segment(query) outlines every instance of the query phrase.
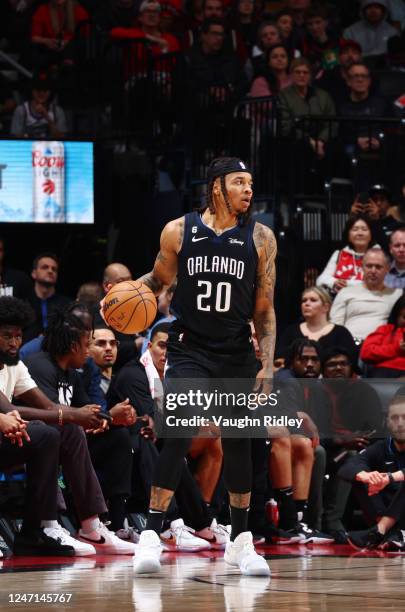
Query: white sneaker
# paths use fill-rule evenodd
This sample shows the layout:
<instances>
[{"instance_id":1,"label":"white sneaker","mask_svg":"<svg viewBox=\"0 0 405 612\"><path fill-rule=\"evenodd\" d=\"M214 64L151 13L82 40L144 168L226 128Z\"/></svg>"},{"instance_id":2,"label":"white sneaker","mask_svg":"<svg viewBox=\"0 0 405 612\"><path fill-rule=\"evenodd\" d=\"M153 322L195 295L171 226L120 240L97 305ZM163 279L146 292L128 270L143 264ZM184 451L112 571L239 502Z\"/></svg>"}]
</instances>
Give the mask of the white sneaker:
<instances>
[{"instance_id":1,"label":"white sneaker","mask_svg":"<svg viewBox=\"0 0 405 612\"><path fill-rule=\"evenodd\" d=\"M44 533L48 536L58 541L63 545L68 545L73 547L75 551L75 556L80 556L95 555L96 551L95 547L87 543L82 542L74 538L70 535L69 531L64 528L58 523L57 527L47 527L43 529Z\"/></svg>"},{"instance_id":2,"label":"white sneaker","mask_svg":"<svg viewBox=\"0 0 405 612\"><path fill-rule=\"evenodd\" d=\"M197 537L208 541L212 549L223 550L225 549L226 545L230 540L230 535L226 526L217 523L217 521L214 517L210 526L203 529L195 532Z\"/></svg>"},{"instance_id":3,"label":"white sneaker","mask_svg":"<svg viewBox=\"0 0 405 612\"><path fill-rule=\"evenodd\" d=\"M97 554L118 555L134 555L136 549L133 543L124 541L119 538L102 523L99 521L98 527L89 533L84 533L81 528L78 534L78 539L83 542L90 544L95 547Z\"/></svg>"},{"instance_id":4,"label":"white sneaker","mask_svg":"<svg viewBox=\"0 0 405 612\"><path fill-rule=\"evenodd\" d=\"M141 533L139 542L136 546L136 552L133 563L134 571L136 574L149 573L157 573L161 570L160 559L162 548L159 537L155 531L151 530L146 530Z\"/></svg>"},{"instance_id":5,"label":"white sneaker","mask_svg":"<svg viewBox=\"0 0 405 612\"><path fill-rule=\"evenodd\" d=\"M233 542L229 542L226 546L224 557L225 562L233 566L239 567L240 570L243 575L270 576L270 569L265 559L256 553L253 544L252 532L244 532L239 534Z\"/></svg>"},{"instance_id":6,"label":"white sneaker","mask_svg":"<svg viewBox=\"0 0 405 612\"><path fill-rule=\"evenodd\" d=\"M184 525L184 521L180 518L171 522L169 529L161 533L160 537L164 550L171 551L196 552L202 550L211 549L210 543L207 540L194 536L195 530Z\"/></svg>"}]
</instances>

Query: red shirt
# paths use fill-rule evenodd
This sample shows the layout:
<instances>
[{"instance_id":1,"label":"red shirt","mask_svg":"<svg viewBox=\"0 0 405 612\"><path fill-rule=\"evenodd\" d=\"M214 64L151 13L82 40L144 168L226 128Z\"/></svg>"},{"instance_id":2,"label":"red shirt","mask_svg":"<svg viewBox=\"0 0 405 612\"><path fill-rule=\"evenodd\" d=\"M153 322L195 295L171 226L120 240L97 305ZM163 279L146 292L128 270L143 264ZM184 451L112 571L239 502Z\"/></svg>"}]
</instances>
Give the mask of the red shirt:
<instances>
[{"instance_id":1,"label":"red shirt","mask_svg":"<svg viewBox=\"0 0 405 612\"><path fill-rule=\"evenodd\" d=\"M113 40L144 38L147 42L147 36L141 28L133 27L131 28L117 27L112 29L110 35ZM165 40L167 44L167 52L176 52L180 50L180 46L176 37L168 33L160 33L159 37ZM152 43L150 49L153 56L163 55L162 48L158 44Z\"/></svg>"},{"instance_id":2,"label":"red shirt","mask_svg":"<svg viewBox=\"0 0 405 612\"><path fill-rule=\"evenodd\" d=\"M50 6L48 3L40 6L34 14L32 18L31 37L39 37L51 39L59 38L61 35L63 40L72 40L74 33L68 30L64 10L58 10L58 20L60 31L55 31L52 24ZM79 5L74 5L74 14L75 26L81 21L89 19L89 15L85 9Z\"/></svg>"},{"instance_id":3,"label":"red shirt","mask_svg":"<svg viewBox=\"0 0 405 612\"><path fill-rule=\"evenodd\" d=\"M373 364L375 367L388 368L399 370L405 370L405 353L399 349L399 344L403 340L405 328L396 328L391 324L386 324L380 326L372 333L367 336L362 345L360 353L360 357L363 361Z\"/></svg>"}]
</instances>

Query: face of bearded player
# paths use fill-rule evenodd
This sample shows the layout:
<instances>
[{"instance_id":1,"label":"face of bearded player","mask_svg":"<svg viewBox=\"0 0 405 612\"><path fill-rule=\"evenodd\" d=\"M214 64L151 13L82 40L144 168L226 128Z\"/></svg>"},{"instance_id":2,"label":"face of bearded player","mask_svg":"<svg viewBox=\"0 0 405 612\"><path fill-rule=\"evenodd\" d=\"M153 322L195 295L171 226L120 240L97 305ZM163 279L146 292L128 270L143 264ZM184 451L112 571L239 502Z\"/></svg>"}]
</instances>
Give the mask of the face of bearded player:
<instances>
[{"instance_id":1,"label":"face of bearded player","mask_svg":"<svg viewBox=\"0 0 405 612\"><path fill-rule=\"evenodd\" d=\"M19 349L22 343L22 330L19 326L4 325L0 327L0 364L2 368L5 365L12 366L17 364L19 360Z\"/></svg>"},{"instance_id":2,"label":"face of bearded player","mask_svg":"<svg viewBox=\"0 0 405 612\"><path fill-rule=\"evenodd\" d=\"M253 193L253 183L251 174L248 172L233 172L225 176L225 186L229 203L233 214L238 215L246 213L249 209ZM214 194L223 201L220 178L217 178L214 185Z\"/></svg>"}]
</instances>

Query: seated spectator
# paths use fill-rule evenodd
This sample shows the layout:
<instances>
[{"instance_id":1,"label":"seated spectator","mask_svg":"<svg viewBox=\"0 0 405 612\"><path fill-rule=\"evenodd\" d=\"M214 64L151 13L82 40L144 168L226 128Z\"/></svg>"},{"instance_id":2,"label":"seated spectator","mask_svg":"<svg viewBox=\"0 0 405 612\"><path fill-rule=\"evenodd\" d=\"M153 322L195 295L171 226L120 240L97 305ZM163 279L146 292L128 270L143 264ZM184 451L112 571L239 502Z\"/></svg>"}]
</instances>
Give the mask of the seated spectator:
<instances>
[{"instance_id":1,"label":"seated spectator","mask_svg":"<svg viewBox=\"0 0 405 612\"><path fill-rule=\"evenodd\" d=\"M198 44L201 39L202 26L205 21L210 19L219 20L225 25L225 8L223 0L202 0L201 13L198 19L192 19L183 37L182 44L183 49L186 50ZM229 52L236 52L241 62L244 62L247 58L247 50L246 45L240 33L230 27L225 27L224 48Z\"/></svg>"},{"instance_id":2,"label":"seated spectator","mask_svg":"<svg viewBox=\"0 0 405 612\"><path fill-rule=\"evenodd\" d=\"M304 36L302 49L303 55L311 62L315 75L320 69L327 70L333 69L338 63L339 40L329 29L327 10L322 6L315 6L307 10L304 16L305 27L308 33Z\"/></svg>"},{"instance_id":3,"label":"seated spectator","mask_svg":"<svg viewBox=\"0 0 405 612\"><path fill-rule=\"evenodd\" d=\"M291 13L293 20L293 35L297 42L297 45L301 50L303 41L306 33L305 30L305 13L310 9L312 4L312 0L286 0L285 5L286 9Z\"/></svg>"},{"instance_id":4,"label":"seated spectator","mask_svg":"<svg viewBox=\"0 0 405 612\"><path fill-rule=\"evenodd\" d=\"M331 427L330 438L323 441L326 452L326 471L330 477L324 484L324 507L323 524L327 532L334 536L336 543L342 544L347 543L347 535L342 521L350 491L352 487L337 477L337 471L348 457L368 447L372 439L380 432L382 424L382 413L380 400L375 390L368 384L357 378L354 373L355 365L349 353L343 348L337 346L323 352L321 366L324 387L331 402Z\"/></svg>"},{"instance_id":5,"label":"seated spectator","mask_svg":"<svg viewBox=\"0 0 405 612\"><path fill-rule=\"evenodd\" d=\"M347 70L347 81L349 89L349 95L347 99L342 102L338 110L342 116L355 118L367 116L374 117L382 117L385 112L385 102L381 96L373 92L371 87L372 81L370 71L366 65L362 62L353 63ZM362 151L374 151L380 149L381 145L379 133L381 131L376 124L371 127L367 125L360 126L357 130L353 130L353 124L347 124L343 129L345 142L352 143Z\"/></svg>"},{"instance_id":6,"label":"seated spectator","mask_svg":"<svg viewBox=\"0 0 405 612\"><path fill-rule=\"evenodd\" d=\"M253 82L249 93L250 97L258 97L274 95L275 96L282 90L291 85L292 79L289 73L289 57L288 52L285 46L277 43L266 52L267 64L260 72Z\"/></svg>"},{"instance_id":7,"label":"seated spectator","mask_svg":"<svg viewBox=\"0 0 405 612\"><path fill-rule=\"evenodd\" d=\"M31 40L32 40L34 53L33 64L38 68L47 67L51 65L58 65L63 62L66 63L71 63L73 58L73 49L72 42L77 24L88 19L89 15L85 9L73 0L48 0L45 4L41 4L35 12L32 18Z\"/></svg>"},{"instance_id":8,"label":"seated spectator","mask_svg":"<svg viewBox=\"0 0 405 612\"><path fill-rule=\"evenodd\" d=\"M367 369L367 376L371 378L397 378L405 375L405 343L404 339L405 329L405 299L402 295L394 305L388 319L388 323L380 326L366 337L362 345L360 355L361 359L369 366Z\"/></svg>"},{"instance_id":9,"label":"seated spectator","mask_svg":"<svg viewBox=\"0 0 405 612\"><path fill-rule=\"evenodd\" d=\"M358 195L352 205L350 210L351 214L365 214L372 224L374 237L384 250L388 252L389 244L389 238L392 232L403 224L398 220L396 207L393 206L391 193L387 187L381 184L375 184L367 192Z\"/></svg>"},{"instance_id":10,"label":"seated spectator","mask_svg":"<svg viewBox=\"0 0 405 612\"><path fill-rule=\"evenodd\" d=\"M381 159L381 153L383 145L384 132L382 127L375 119L384 116L386 109L386 103L382 96L372 88L372 81L369 68L362 62L351 64L347 71L347 81L349 89L349 97L341 101L338 114L347 118L354 118L353 122L347 121L340 127L340 136L344 149L346 165L355 168L356 174L357 188L362 192L369 183L370 174L377 178L383 174L383 165ZM370 117L370 122L356 123L356 119ZM352 170L347 170L343 173L347 175ZM353 158L358 162L353 166Z\"/></svg>"},{"instance_id":11,"label":"seated spectator","mask_svg":"<svg viewBox=\"0 0 405 612\"><path fill-rule=\"evenodd\" d=\"M103 288L100 282L94 281L84 282L79 288L76 297L76 301L86 305L92 313L95 308L99 307L100 302L104 296Z\"/></svg>"},{"instance_id":12,"label":"seated spectator","mask_svg":"<svg viewBox=\"0 0 405 612\"><path fill-rule=\"evenodd\" d=\"M295 134L296 139L308 138L309 145L318 158L322 159L325 155L325 143L329 140L331 133L331 128L329 123L322 121L314 121L305 134L302 127L294 128L294 122L298 117L312 115L315 119L317 115L328 115L332 118L335 114L335 109L333 101L327 93L311 86L311 69L309 61L305 58L292 60L290 71L293 84L279 93L279 105L282 123L281 132L283 136L291 136Z\"/></svg>"},{"instance_id":13,"label":"seated spectator","mask_svg":"<svg viewBox=\"0 0 405 612\"><path fill-rule=\"evenodd\" d=\"M351 355L355 362L357 355L357 350L353 339L349 331L341 325L336 325L329 320L329 314L332 302L331 298L328 292L318 287L311 287L304 290L301 300L301 310L304 321L300 323L294 323L287 328L277 340L275 352L275 356L277 367L284 365L284 361L288 352L289 348L294 341L298 339L308 338L318 343L320 348L324 350L336 345L343 346Z\"/></svg>"},{"instance_id":14,"label":"seated spectator","mask_svg":"<svg viewBox=\"0 0 405 612\"><path fill-rule=\"evenodd\" d=\"M322 71L317 77L316 84L322 89L328 92L335 103L337 108L340 109L341 103L349 97L350 92L348 84L348 76L347 71L353 64L361 61L362 57L361 48L356 41L342 39L339 44L338 65L331 69Z\"/></svg>"},{"instance_id":15,"label":"seated spectator","mask_svg":"<svg viewBox=\"0 0 405 612\"><path fill-rule=\"evenodd\" d=\"M282 10L276 15L275 23L279 32L280 42L285 45L289 52L290 57L298 58L302 55L298 49L300 42L300 38L294 28L294 22L292 14L289 10Z\"/></svg>"},{"instance_id":16,"label":"seated spectator","mask_svg":"<svg viewBox=\"0 0 405 612\"><path fill-rule=\"evenodd\" d=\"M256 9L254 0L236 0L234 11L231 15L229 21L230 26L241 36L246 46L247 51L250 55L251 50L255 44L258 25L258 19L254 9Z\"/></svg>"},{"instance_id":17,"label":"seated spectator","mask_svg":"<svg viewBox=\"0 0 405 612\"><path fill-rule=\"evenodd\" d=\"M345 246L340 250L336 250L332 255L325 268L316 281L316 286L324 286L334 293L338 293L343 287L356 285L361 283L363 279L363 272L362 263L364 254L374 243L371 223L365 215L356 215L349 218L343 231L342 239Z\"/></svg>"},{"instance_id":18,"label":"seated spectator","mask_svg":"<svg viewBox=\"0 0 405 612\"><path fill-rule=\"evenodd\" d=\"M20 138L43 139L61 139L67 134L67 127L65 114L62 108L53 101L54 96L53 87L48 79L37 78L30 83L30 95L27 101L17 106L13 113L10 130L11 135Z\"/></svg>"},{"instance_id":19,"label":"seated spectator","mask_svg":"<svg viewBox=\"0 0 405 612\"><path fill-rule=\"evenodd\" d=\"M275 385L288 379L289 384L280 390L281 405L304 420L302 428L289 428L289 435L278 437L273 434L271 439L270 472L272 486L279 505L280 520L279 525L281 531L271 539L277 544L303 543L311 543L327 544L333 542L332 537L317 530L321 511L322 483L324 476L324 452L319 443L318 427L313 420L314 416L321 430L325 432L328 419L327 413L323 414L324 390L317 382L320 372L320 349L318 343L305 339L297 340L290 346L286 361L286 371L280 370L275 377ZM308 407L312 414L307 413Z\"/></svg>"},{"instance_id":20,"label":"seated spectator","mask_svg":"<svg viewBox=\"0 0 405 612\"><path fill-rule=\"evenodd\" d=\"M376 442L361 452L349 458L340 469L339 476L346 481L353 483L353 491L362 510L365 520L371 526L368 530L349 533L349 541L355 549L371 549L382 548L388 551L405 552L405 540L404 536L405 522L405 491L403 482L405 478L404 466L405 438L404 434L405 412L405 399L400 390L391 401L388 409L387 424L390 436Z\"/></svg>"},{"instance_id":21,"label":"seated spectator","mask_svg":"<svg viewBox=\"0 0 405 612\"><path fill-rule=\"evenodd\" d=\"M397 35L397 29L388 23L389 13L387 7L387 0L362 0L361 5L361 19L357 22L345 29L343 34L345 39L355 40L361 46L364 57L384 55L387 53L387 40L391 37Z\"/></svg>"},{"instance_id":22,"label":"seated spectator","mask_svg":"<svg viewBox=\"0 0 405 612\"><path fill-rule=\"evenodd\" d=\"M72 548L74 554L79 556L93 554L97 551L106 554L133 554L134 550L124 545L99 521L98 514L106 514L107 508L90 458L83 428L90 432L100 431L103 421L98 417L99 407L89 405L73 408L60 404L60 398L73 397L72 390L66 385L62 374L56 372L57 368L54 364L55 378L61 381L60 395L57 389L52 394L53 399L48 398L37 386L25 365L19 358L23 327L28 323L31 314L25 303L13 297L0 297L0 391L1 412L14 412L13 398L21 404L18 410L24 420L46 423L46 429L39 429L38 433L45 435L42 440L48 440L51 449L55 449L55 435L48 434L49 428L57 434L56 442L59 455L56 467L61 464L65 478L71 489L75 507L81 524L81 530L78 538L73 538L56 520L56 499L52 501L53 492L45 489L53 485L55 474L55 466L43 465L44 473L51 479L39 489L35 490L33 522L38 528L37 522L39 517L45 536L37 532L24 534L15 538L14 549L17 554L45 554L52 543L47 542L46 536ZM50 502L49 508L42 507L44 514L40 517L34 513L43 501L38 499L40 494ZM34 356L35 367L45 376L49 375ZM74 349L77 354L79 347L76 333ZM60 340L68 341L67 328ZM81 342L80 353L84 350Z\"/></svg>"},{"instance_id":23,"label":"seated spectator","mask_svg":"<svg viewBox=\"0 0 405 612\"><path fill-rule=\"evenodd\" d=\"M258 26L257 33L257 43L253 46L251 54L251 60L253 71L253 76L256 76L259 71L266 67L266 59L268 50L281 43L280 35L276 25L272 22L268 21L264 21Z\"/></svg>"},{"instance_id":24,"label":"seated spectator","mask_svg":"<svg viewBox=\"0 0 405 612\"><path fill-rule=\"evenodd\" d=\"M161 31L160 26L161 6L157 1L151 0L144 0L141 4L139 8L138 22L140 27L116 27L111 30L111 38L120 40L125 39L145 39L149 44L152 55L157 56L170 52L174 52L179 51L180 47L178 40L172 34Z\"/></svg>"},{"instance_id":25,"label":"seated spectator","mask_svg":"<svg viewBox=\"0 0 405 612\"><path fill-rule=\"evenodd\" d=\"M113 374L112 370L117 358L119 342L115 337L115 333L111 328L105 327L100 327L93 329L90 338L89 353L101 372L100 387L104 397L106 397L111 383Z\"/></svg>"},{"instance_id":26,"label":"seated spectator","mask_svg":"<svg viewBox=\"0 0 405 612\"><path fill-rule=\"evenodd\" d=\"M84 322L73 314L55 312L46 331L43 346L44 351L26 358L26 364L31 375L41 390L52 403L60 402L68 406L88 406L89 400L77 369L82 367L88 356L89 331ZM99 424L95 431L100 435L92 435L93 431L88 431L87 443L93 465L99 476L101 487L109 505L109 516L113 530L117 531L123 527L125 516L125 503L131 489L132 451L129 434L125 426L135 423L135 412L127 402L122 402L120 416L111 420L113 426L106 430L107 420L100 415ZM126 545L109 532L108 540L112 550L116 547L123 554L133 554L135 547ZM93 539L97 550L99 538L96 533L87 535L82 530L79 536L90 543ZM74 486L68 476L68 482L74 496ZM97 530L98 521L90 531ZM97 494L102 499L101 491Z\"/></svg>"},{"instance_id":27,"label":"seated spectator","mask_svg":"<svg viewBox=\"0 0 405 612\"><path fill-rule=\"evenodd\" d=\"M221 105L230 97L237 100L246 90L247 83L237 56L234 52L227 51L224 46L225 29L223 23L219 20L212 18L204 21L201 30L201 38L200 45L195 45L186 53L189 67L189 78L192 91L207 94L210 101Z\"/></svg>"},{"instance_id":28,"label":"seated spectator","mask_svg":"<svg viewBox=\"0 0 405 612\"><path fill-rule=\"evenodd\" d=\"M405 289L405 226L402 226L392 232L390 236L389 246L389 250L393 260L390 268L385 278L384 282L387 287Z\"/></svg>"},{"instance_id":29,"label":"seated spectator","mask_svg":"<svg viewBox=\"0 0 405 612\"><path fill-rule=\"evenodd\" d=\"M341 289L334 300L331 311L331 321L336 324L343 325L350 331L354 339L360 344L368 334L375 330L378 326L386 323L393 306L403 292L399 289L388 288L384 284L384 280L389 268L389 261L387 256L382 250L374 248L367 251L363 258L363 284Z\"/></svg>"},{"instance_id":30,"label":"seated spectator","mask_svg":"<svg viewBox=\"0 0 405 612\"><path fill-rule=\"evenodd\" d=\"M11 268L7 265L5 241L0 235L0 296L13 296L22 299L26 299L31 295L32 289L32 284L27 274L23 271Z\"/></svg>"},{"instance_id":31,"label":"seated spectator","mask_svg":"<svg viewBox=\"0 0 405 612\"><path fill-rule=\"evenodd\" d=\"M26 329L25 340L29 340L43 333L47 327L49 315L57 308L62 308L70 304L73 300L56 292L56 285L58 280L59 266L59 261L56 255L47 251L37 256L33 262L33 267L31 275L34 281L34 289L32 293L29 297L29 301L34 311L35 317L35 322Z\"/></svg>"}]
</instances>

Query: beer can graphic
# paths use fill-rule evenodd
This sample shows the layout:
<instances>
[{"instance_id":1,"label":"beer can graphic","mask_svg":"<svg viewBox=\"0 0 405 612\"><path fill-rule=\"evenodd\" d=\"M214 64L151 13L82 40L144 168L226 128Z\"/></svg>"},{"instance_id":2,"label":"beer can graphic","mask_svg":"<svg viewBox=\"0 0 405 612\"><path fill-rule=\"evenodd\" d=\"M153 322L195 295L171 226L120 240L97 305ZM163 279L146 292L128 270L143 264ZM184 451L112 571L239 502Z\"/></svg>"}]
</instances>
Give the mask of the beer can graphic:
<instances>
[{"instance_id":1,"label":"beer can graphic","mask_svg":"<svg viewBox=\"0 0 405 612\"><path fill-rule=\"evenodd\" d=\"M65 154L64 143L59 141L35 141L32 145L33 192L33 221L44 223L62 223L66 221L65 186Z\"/></svg>"}]
</instances>

